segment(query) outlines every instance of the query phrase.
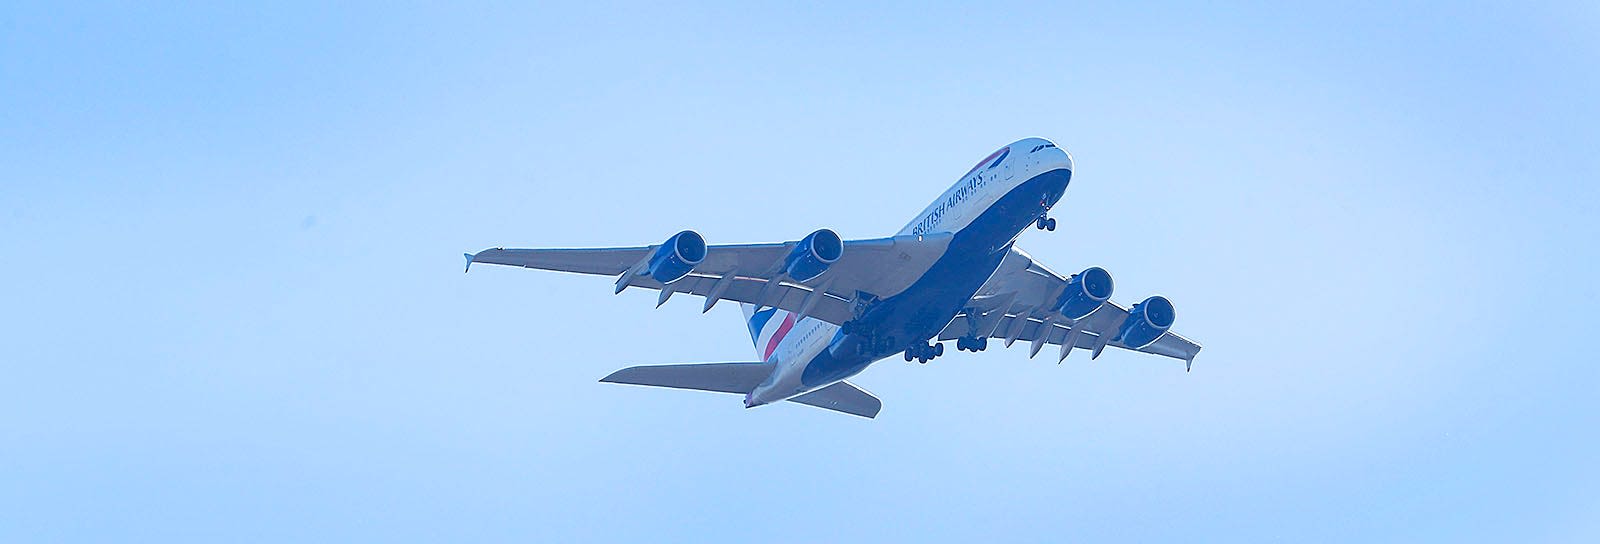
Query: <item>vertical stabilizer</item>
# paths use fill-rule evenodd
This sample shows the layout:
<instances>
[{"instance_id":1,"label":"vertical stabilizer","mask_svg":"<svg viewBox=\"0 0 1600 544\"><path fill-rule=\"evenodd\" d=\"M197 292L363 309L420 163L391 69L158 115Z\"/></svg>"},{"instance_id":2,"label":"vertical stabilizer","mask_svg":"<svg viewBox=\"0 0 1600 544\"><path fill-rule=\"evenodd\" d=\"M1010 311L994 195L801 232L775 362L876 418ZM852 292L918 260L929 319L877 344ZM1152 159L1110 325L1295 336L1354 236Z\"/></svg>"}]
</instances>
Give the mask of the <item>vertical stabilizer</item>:
<instances>
[{"instance_id":1,"label":"vertical stabilizer","mask_svg":"<svg viewBox=\"0 0 1600 544\"><path fill-rule=\"evenodd\" d=\"M795 325L797 317L794 313L769 307L757 311L755 305L744 303L741 306L750 335L758 357L763 361L767 361Z\"/></svg>"}]
</instances>

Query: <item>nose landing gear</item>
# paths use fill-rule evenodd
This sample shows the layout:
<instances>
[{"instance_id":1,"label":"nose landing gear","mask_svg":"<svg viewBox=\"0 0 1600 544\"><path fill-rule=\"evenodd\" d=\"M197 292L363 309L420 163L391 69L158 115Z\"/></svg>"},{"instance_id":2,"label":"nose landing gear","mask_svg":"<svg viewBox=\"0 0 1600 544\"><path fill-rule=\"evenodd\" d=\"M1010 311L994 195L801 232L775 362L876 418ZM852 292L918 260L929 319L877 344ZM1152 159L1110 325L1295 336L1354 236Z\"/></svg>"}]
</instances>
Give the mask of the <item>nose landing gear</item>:
<instances>
[{"instance_id":1,"label":"nose landing gear","mask_svg":"<svg viewBox=\"0 0 1600 544\"><path fill-rule=\"evenodd\" d=\"M1035 221L1035 227L1040 230L1054 231L1056 228L1056 219L1042 216Z\"/></svg>"}]
</instances>

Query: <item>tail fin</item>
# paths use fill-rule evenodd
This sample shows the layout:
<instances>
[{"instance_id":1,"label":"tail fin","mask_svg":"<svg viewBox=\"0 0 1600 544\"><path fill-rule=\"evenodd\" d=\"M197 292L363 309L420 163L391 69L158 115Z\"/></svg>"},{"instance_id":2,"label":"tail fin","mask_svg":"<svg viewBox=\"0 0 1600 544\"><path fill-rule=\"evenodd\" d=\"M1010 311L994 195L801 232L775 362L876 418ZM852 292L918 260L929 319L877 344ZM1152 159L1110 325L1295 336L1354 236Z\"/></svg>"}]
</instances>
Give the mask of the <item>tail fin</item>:
<instances>
[{"instance_id":1,"label":"tail fin","mask_svg":"<svg viewBox=\"0 0 1600 544\"><path fill-rule=\"evenodd\" d=\"M770 307L757 312L755 305L747 303L740 303L745 322L753 343L756 343L759 349L759 341L762 331L770 320L777 310Z\"/></svg>"},{"instance_id":2,"label":"tail fin","mask_svg":"<svg viewBox=\"0 0 1600 544\"><path fill-rule=\"evenodd\" d=\"M708 364L689 364L638 366L617 370L599 381L603 382L742 394L754 389L771 374L773 366L763 363L712 363Z\"/></svg>"},{"instance_id":3,"label":"tail fin","mask_svg":"<svg viewBox=\"0 0 1600 544\"><path fill-rule=\"evenodd\" d=\"M792 312L769 307L757 311L755 306L747 303L742 303L741 307L745 317L747 327L758 356L762 361L767 361L795 324L797 316Z\"/></svg>"}]
</instances>

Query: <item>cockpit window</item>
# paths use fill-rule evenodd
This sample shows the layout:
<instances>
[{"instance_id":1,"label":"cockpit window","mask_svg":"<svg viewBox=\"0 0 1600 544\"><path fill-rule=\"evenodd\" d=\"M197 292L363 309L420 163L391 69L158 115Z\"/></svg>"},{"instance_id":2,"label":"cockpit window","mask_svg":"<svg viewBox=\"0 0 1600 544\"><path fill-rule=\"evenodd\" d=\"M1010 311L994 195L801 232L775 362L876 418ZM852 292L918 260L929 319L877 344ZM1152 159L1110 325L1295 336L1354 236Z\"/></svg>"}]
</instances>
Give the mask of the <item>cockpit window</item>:
<instances>
[{"instance_id":1,"label":"cockpit window","mask_svg":"<svg viewBox=\"0 0 1600 544\"><path fill-rule=\"evenodd\" d=\"M1058 147L1052 143L1048 143L1036 146L1030 150L1030 153L1036 152L1043 149L1052 148Z\"/></svg>"}]
</instances>

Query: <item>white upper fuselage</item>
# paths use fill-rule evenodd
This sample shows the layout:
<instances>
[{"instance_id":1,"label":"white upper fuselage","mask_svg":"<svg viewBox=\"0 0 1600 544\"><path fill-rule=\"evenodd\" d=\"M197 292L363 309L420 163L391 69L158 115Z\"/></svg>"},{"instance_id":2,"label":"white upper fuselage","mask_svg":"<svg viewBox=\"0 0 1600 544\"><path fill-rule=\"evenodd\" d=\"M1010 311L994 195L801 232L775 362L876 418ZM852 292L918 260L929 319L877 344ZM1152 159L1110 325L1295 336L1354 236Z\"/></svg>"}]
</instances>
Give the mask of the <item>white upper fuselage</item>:
<instances>
[{"instance_id":1,"label":"white upper fuselage","mask_svg":"<svg viewBox=\"0 0 1600 544\"><path fill-rule=\"evenodd\" d=\"M1029 137L997 151L981 161L918 215L897 234L906 235L956 234L966 227L1019 185L1045 172L1072 168L1071 156L1047 140ZM769 308L761 311L774 313L756 320L753 306L745 305L746 321L752 323L752 334L758 354L775 368L773 373L745 398L747 407L785 400L832 384L803 384L801 378L806 366L833 342L840 327L820 320L808 318L796 320L791 312ZM1010 233L1013 240L1020 232Z\"/></svg>"}]
</instances>

